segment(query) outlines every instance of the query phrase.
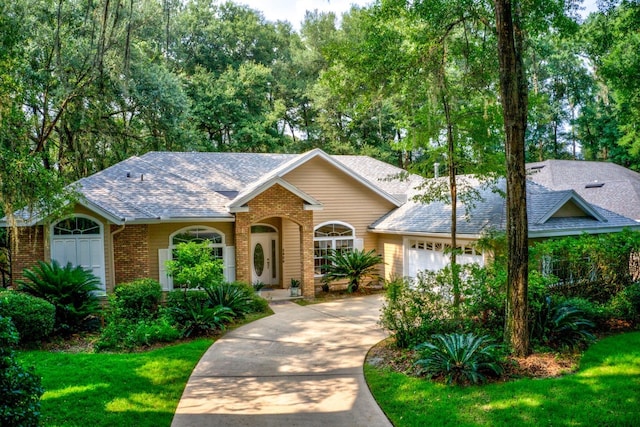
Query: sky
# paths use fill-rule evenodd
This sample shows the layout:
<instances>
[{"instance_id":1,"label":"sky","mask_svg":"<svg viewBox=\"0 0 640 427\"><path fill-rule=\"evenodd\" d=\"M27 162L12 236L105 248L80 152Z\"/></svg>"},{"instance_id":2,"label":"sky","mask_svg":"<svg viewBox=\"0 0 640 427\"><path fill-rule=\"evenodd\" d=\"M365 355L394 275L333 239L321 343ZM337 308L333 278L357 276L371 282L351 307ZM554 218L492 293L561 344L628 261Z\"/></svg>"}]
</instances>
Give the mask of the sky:
<instances>
[{"instance_id":1,"label":"sky","mask_svg":"<svg viewBox=\"0 0 640 427\"><path fill-rule=\"evenodd\" d=\"M317 10L322 12L333 11L339 17L351 8L351 5L365 6L372 3L372 0L232 0L236 3L247 5L251 8L262 12L265 18L269 21L289 21L295 30L299 30L305 14L307 10ZM582 16L586 16L590 12L597 11L596 0L584 0L583 5L585 9Z\"/></svg>"}]
</instances>

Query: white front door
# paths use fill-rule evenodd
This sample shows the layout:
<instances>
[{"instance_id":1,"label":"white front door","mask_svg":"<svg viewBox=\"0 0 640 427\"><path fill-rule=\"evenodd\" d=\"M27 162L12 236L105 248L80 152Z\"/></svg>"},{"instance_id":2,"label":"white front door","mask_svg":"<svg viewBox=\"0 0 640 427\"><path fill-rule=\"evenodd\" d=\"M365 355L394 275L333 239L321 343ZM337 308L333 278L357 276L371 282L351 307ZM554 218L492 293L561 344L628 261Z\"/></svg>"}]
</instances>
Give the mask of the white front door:
<instances>
[{"instance_id":1,"label":"white front door","mask_svg":"<svg viewBox=\"0 0 640 427\"><path fill-rule=\"evenodd\" d=\"M279 280L278 261L278 250L277 233L255 233L251 235L251 249L252 283L260 282L266 285L271 285L278 284Z\"/></svg>"}]
</instances>

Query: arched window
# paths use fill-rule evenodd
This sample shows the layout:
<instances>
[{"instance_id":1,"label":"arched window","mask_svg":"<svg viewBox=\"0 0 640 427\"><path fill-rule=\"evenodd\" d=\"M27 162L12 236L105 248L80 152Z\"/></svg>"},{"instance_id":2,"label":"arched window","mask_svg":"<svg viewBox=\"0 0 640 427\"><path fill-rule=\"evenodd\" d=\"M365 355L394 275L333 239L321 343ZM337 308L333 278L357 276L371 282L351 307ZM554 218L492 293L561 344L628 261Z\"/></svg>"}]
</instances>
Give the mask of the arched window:
<instances>
[{"instance_id":1,"label":"arched window","mask_svg":"<svg viewBox=\"0 0 640 427\"><path fill-rule=\"evenodd\" d=\"M180 230L170 236L170 248L172 252L179 243L195 242L200 243L208 241L212 251L212 255L217 259L224 260L224 249L225 243L224 234L212 228L208 227L195 226Z\"/></svg>"},{"instance_id":2,"label":"arched window","mask_svg":"<svg viewBox=\"0 0 640 427\"><path fill-rule=\"evenodd\" d=\"M53 226L53 234L57 236L72 235L101 235L101 227L99 223L87 217L73 216L60 221Z\"/></svg>"},{"instance_id":3,"label":"arched window","mask_svg":"<svg viewBox=\"0 0 640 427\"><path fill-rule=\"evenodd\" d=\"M316 227L314 231L314 272L316 276L324 274L324 267L327 263L325 256L329 254L332 250L346 251L353 250L355 239L355 229L349 224L339 222L323 223Z\"/></svg>"}]
</instances>

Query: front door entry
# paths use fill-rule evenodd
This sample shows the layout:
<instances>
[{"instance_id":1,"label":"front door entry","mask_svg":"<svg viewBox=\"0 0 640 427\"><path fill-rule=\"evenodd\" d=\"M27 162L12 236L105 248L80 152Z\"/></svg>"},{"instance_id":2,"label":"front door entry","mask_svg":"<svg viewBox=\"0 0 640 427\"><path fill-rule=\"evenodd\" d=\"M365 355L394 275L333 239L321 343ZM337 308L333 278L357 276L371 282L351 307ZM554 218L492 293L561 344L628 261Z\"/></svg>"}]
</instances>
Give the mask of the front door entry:
<instances>
[{"instance_id":1,"label":"front door entry","mask_svg":"<svg viewBox=\"0 0 640 427\"><path fill-rule=\"evenodd\" d=\"M278 284L279 278L277 253L278 255L277 244L277 233L255 233L251 235L252 249L251 255L252 271L252 283L260 282L266 285L273 285Z\"/></svg>"}]
</instances>

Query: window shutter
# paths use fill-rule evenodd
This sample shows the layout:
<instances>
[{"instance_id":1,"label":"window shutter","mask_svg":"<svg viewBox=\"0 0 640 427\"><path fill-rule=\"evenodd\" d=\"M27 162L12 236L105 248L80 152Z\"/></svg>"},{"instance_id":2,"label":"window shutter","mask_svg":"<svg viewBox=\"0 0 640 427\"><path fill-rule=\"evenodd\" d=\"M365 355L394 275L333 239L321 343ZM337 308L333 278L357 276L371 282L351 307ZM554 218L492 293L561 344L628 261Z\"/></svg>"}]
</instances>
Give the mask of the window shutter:
<instances>
[{"instance_id":1,"label":"window shutter","mask_svg":"<svg viewBox=\"0 0 640 427\"><path fill-rule=\"evenodd\" d=\"M354 249L356 249L362 251L364 248L364 240L361 238L358 238L354 239Z\"/></svg>"},{"instance_id":2,"label":"window shutter","mask_svg":"<svg viewBox=\"0 0 640 427\"><path fill-rule=\"evenodd\" d=\"M158 249L159 269L159 281L162 287L163 291L169 291L173 289L172 278L167 274L166 263L170 258L170 249Z\"/></svg>"},{"instance_id":3,"label":"window shutter","mask_svg":"<svg viewBox=\"0 0 640 427\"><path fill-rule=\"evenodd\" d=\"M232 246L225 247L225 251L223 259L224 265L224 277L227 282L232 282L236 280L236 268L235 261L236 263L235 252L235 248L236 247Z\"/></svg>"}]
</instances>

